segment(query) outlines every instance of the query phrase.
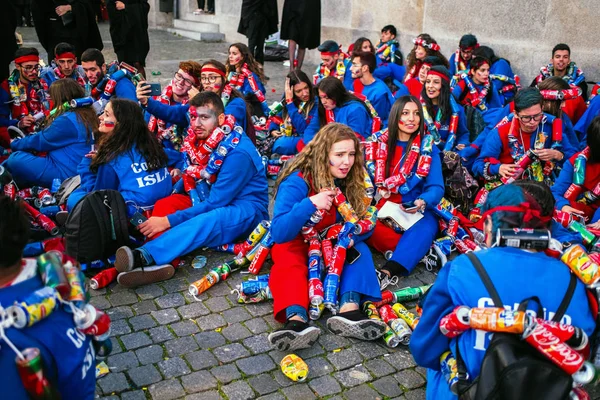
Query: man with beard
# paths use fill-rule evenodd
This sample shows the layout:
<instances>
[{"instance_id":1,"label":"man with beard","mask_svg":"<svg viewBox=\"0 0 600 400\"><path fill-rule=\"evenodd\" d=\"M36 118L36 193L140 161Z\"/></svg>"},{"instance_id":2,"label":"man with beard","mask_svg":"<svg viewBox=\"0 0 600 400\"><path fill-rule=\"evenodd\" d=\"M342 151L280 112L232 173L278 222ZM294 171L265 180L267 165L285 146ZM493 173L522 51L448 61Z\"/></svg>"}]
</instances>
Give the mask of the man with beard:
<instances>
[{"instance_id":1,"label":"man with beard","mask_svg":"<svg viewBox=\"0 0 600 400\"><path fill-rule=\"evenodd\" d=\"M81 66L77 65L77 59L75 53L75 47L68 43L58 43L54 50L55 57L50 66L48 66L42 69L41 75L50 86L55 81L59 79L68 78L74 79L84 88L87 80L84 72Z\"/></svg>"},{"instance_id":2,"label":"man with beard","mask_svg":"<svg viewBox=\"0 0 600 400\"><path fill-rule=\"evenodd\" d=\"M117 1L107 1L107 8L110 24L110 33L113 46L119 62L125 62L133 66L145 77L145 61L150 49L148 30L148 15L150 8L147 0L117 0Z\"/></svg>"},{"instance_id":3,"label":"man with beard","mask_svg":"<svg viewBox=\"0 0 600 400\"><path fill-rule=\"evenodd\" d=\"M8 148L10 141L7 128L13 126L27 132L32 132L35 127L35 115L41 112L47 113L51 109L47 92L48 86L44 80L39 78L39 51L34 48L21 48L16 52L14 60L16 68L9 77L0 84L0 146Z\"/></svg>"},{"instance_id":4,"label":"man with beard","mask_svg":"<svg viewBox=\"0 0 600 400\"><path fill-rule=\"evenodd\" d=\"M341 50L337 42L330 40L326 40L317 48L320 53L321 62L317 68L313 77L313 85L317 84L326 77L331 76L339 78L347 89L352 91L353 85L351 70L351 62Z\"/></svg>"},{"instance_id":5,"label":"man with beard","mask_svg":"<svg viewBox=\"0 0 600 400\"><path fill-rule=\"evenodd\" d=\"M100 50L93 48L89 48L82 54L81 61L82 67L88 80L92 86L92 96L97 99L106 88L107 80L104 79L107 71L107 68L104 57ZM116 82L112 95L121 98L129 99L137 102L135 87L131 81L125 77L123 77Z\"/></svg>"},{"instance_id":6,"label":"man with beard","mask_svg":"<svg viewBox=\"0 0 600 400\"><path fill-rule=\"evenodd\" d=\"M32 0L32 13L38 38L40 42L48 54L48 62L50 62L57 44L64 42L72 44L75 48L76 59L80 59L84 50L91 47L101 49L103 48L102 39L95 19L95 15L89 0Z\"/></svg>"},{"instance_id":7,"label":"man with beard","mask_svg":"<svg viewBox=\"0 0 600 400\"><path fill-rule=\"evenodd\" d=\"M560 77L572 86L577 86L581 88L583 97L587 102L587 84L585 81L585 76L582 70L578 68L574 61L572 63L570 56L570 48L567 44L561 43L555 46L552 51L552 56L550 64L544 66L540 69L540 73L533 81L530 86L537 86L538 83L549 77L554 76Z\"/></svg>"}]
</instances>

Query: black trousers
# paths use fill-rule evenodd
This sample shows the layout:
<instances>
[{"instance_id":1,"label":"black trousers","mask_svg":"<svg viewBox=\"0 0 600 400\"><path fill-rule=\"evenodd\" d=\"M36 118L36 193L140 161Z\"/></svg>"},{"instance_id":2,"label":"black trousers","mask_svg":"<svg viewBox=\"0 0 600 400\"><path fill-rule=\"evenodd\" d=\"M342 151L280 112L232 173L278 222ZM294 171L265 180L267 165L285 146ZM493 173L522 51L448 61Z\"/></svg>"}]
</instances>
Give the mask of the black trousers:
<instances>
[{"instance_id":1,"label":"black trousers","mask_svg":"<svg viewBox=\"0 0 600 400\"><path fill-rule=\"evenodd\" d=\"M249 23L247 32L246 34L248 38L248 46L250 51L258 62L262 64L264 63L264 45L265 41L268 36L267 32L268 28L266 23L263 18L253 18Z\"/></svg>"}]
</instances>

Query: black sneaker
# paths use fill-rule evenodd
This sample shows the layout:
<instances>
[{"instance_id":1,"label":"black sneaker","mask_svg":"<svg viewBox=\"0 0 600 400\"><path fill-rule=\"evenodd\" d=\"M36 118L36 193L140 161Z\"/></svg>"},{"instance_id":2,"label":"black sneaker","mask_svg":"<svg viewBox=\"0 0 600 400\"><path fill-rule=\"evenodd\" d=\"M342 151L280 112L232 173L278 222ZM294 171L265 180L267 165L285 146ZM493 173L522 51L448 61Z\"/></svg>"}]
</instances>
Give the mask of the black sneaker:
<instances>
[{"instance_id":1,"label":"black sneaker","mask_svg":"<svg viewBox=\"0 0 600 400\"><path fill-rule=\"evenodd\" d=\"M320 329L314 326L310 326L306 323L301 321L291 320L286 322L285 326L270 334L269 333L268 339L271 345L281 351L296 350L311 347L317 340L320 334Z\"/></svg>"},{"instance_id":2,"label":"black sneaker","mask_svg":"<svg viewBox=\"0 0 600 400\"><path fill-rule=\"evenodd\" d=\"M141 268L148 265L148 264L142 254L139 250L133 250L126 246L121 246L116 252L114 265L118 272L127 272L137 268Z\"/></svg>"},{"instance_id":3,"label":"black sneaker","mask_svg":"<svg viewBox=\"0 0 600 400\"><path fill-rule=\"evenodd\" d=\"M440 248L440 247L435 244L433 244L426 255L420 260L425 266L428 271L433 271L435 267L438 270L442 268L447 262L447 258Z\"/></svg>"},{"instance_id":4,"label":"black sneaker","mask_svg":"<svg viewBox=\"0 0 600 400\"><path fill-rule=\"evenodd\" d=\"M174 267L170 264L165 264L163 265L148 266L144 267L131 270L133 271L119 273L117 277L117 281L120 285L128 288L132 288L158 282L170 279L174 275L175 271Z\"/></svg>"},{"instance_id":5,"label":"black sneaker","mask_svg":"<svg viewBox=\"0 0 600 400\"><path fill-rule=\"evenodd\" d=\"M331 317L327 321L327 327L334 334L346 337L350 337L362 340L376 340L383 336L386 330L386 325L384 321L367 318L363 313L358 310L347 312Z\"/></svg>"}]
</instances>

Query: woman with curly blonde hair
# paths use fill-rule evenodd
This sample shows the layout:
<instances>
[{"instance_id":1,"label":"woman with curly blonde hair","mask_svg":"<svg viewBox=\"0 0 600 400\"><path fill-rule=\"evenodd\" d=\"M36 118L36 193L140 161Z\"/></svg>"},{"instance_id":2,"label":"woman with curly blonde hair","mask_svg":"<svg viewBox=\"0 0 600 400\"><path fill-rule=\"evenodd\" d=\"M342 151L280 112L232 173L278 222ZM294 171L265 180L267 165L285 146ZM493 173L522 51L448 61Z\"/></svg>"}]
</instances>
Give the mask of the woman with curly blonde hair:
<instances>
[{"instance_id":1,"label":"woman with curly blonde hair","mask_svg":"<svg viewBox=\"0 0 600 400\"><path fill-rule=\"evenodd\" d=\"M352 129L343 124L333 123L322 128L316 136L284 170L277 183L271 232L275 244L271 252L274 263L269 283L274 299L274 315L276 320L286 323L284 327L268 336L270 343L282 351L309 347L317 340L320 330L308 324L309 295L308 290L308 262L309 244L305 242L304 227L316 222L314 226L316 232L326 231L332 225L343 220L333 205L336 188L340 189L360 219L365 218L370 201L365 184L365 170L360 143ZM382 336L385 330L385 324L367 318L359 309L360 302L377 301L382 298L370 250L364 241L369 234L354 234L350 243L340 279L339 295L340 313L327 321L328 328L338 335L370 340L374 340ZM317 211L321 211L322 217L318 223L314 218ZM332 235L330 230L325 236Z\"/></svg>"},{"instance_id":2,"label":"woman with curly blonde hair","mask_svg":"<svg viewBox=\"0 0 600 400\"><path fill-rule=\"evenodd\" d=\"M440 47L436 40L426 33L422 33L413 39L414 47L408 55L407 60L406 75L404 79L404 83L410 79L418 77L420 69L423 63L423 59L428 56L434 56L438 57L446 68L449 68L449 63L447 59L440 51Z\"/></svg>"}]
</instances>

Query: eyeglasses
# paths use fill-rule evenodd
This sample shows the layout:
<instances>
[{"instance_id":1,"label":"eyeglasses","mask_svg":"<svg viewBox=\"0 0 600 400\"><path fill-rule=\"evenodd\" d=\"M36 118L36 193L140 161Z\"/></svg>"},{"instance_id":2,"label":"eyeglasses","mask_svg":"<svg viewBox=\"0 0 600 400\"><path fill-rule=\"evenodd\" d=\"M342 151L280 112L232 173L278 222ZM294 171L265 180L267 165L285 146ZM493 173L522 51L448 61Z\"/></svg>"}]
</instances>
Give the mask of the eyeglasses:
<instances>
[{"instance_id":1,"label":"eyeglasses","mask_svg":"<svg viewBox=\"0 0 600 400\"><path fill-rule=\"evenodd\" d=\"M193 86L194 82L192 80L185 78L180 74L177 72L175 75L175 80L179 82L183 82L182 81L188 86Z\"/></svg>"},{"instance_id":2,"label":"eyeglasses","mask_svg":"<svg viewBox=\"0 0 600 400\"><path fill-rule=\"evenodd\" d=\"M204 83L215 83L218 78L220 78L220 76L218 75L203 75L205 76L201 76L201 82Z\"/></svg>"},{"instance_id":3,"label":"eyeglasses","mask_svg":"<svg viewBox=\"0 0 600 400\"><path fill-rule=\"evenodd\" d=\"M523 122L527 123L532 121L533 120L536 122L538 122L543 118L544 114L542 113L535 115L530 115L520 116L519 114L518 118Z\"/></svg>"},{"instance_id":4,"label":"eyeglasses","mask_svg":"<svg viewBox=\"0 0 600 400\"><path fill-rule=\"evenodd\" d=\"M21 64L18 65L26 72L30 72L34 70L38 70L42 67L38 64L39 65L32 65L34 66L29 65L25 66Z\"/></svg>"}]
</instances>

